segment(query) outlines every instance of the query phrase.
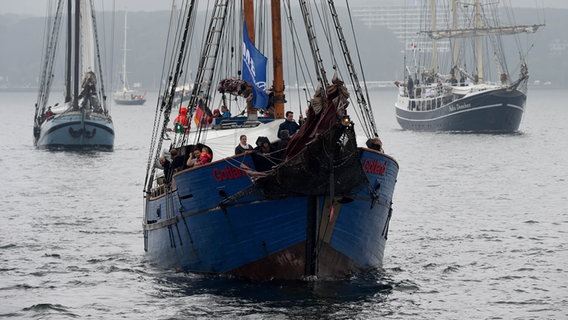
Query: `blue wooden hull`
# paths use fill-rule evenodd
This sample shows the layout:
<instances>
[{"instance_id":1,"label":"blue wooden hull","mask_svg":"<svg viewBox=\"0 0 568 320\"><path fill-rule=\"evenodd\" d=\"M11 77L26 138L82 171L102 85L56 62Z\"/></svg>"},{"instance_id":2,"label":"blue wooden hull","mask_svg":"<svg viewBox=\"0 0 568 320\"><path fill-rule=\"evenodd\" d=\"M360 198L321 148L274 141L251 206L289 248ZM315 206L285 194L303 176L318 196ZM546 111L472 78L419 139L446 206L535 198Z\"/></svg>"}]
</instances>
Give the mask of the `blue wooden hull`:
<instances>
[{"instance_id":1,"label":"blue wooden hull","mask_svg":"<svg viewBox=\"0 0 568 320\"><path fill-rule=\"evenodd\" d=\"M274 279L301 279L311 275L320 278L340 278L359 272L381 267L391 213L392 197L399 165L389 156L367 149L360 149L360 162L367 179L365 184L343 194L306 195L292 194L275 197L252 191L248 193L242 190L254 190L250 177L238 167L241 162L255 168L251 153L221 160L202 167L183 171L175 175L171 190L156 190L146 196L145 207L144 232L145 248L151 261L167 268L172 267L191 272L213 274L227 274L249 279L262 281ZM226 201L237 194L241 194L237 199ZM331 197L334 204L330 205Z\"/></svg>"},{"instance_id":2,"label":"blue wooden hull","mask_svg":"<svg viewBox=\"0 0 568 320\"><path fill-rule=\"evenodd\" d=\"M515 132L519 129L526 103L526 94L518 90L502 89L490 90L447 102L436 108L419 108L417 100L412 108L408 105L397 105L396 110L397 120L402 129L420 131L457 131L485 133L508 133ZM423 103L429 103L425 98ZM433 106L437 102L433 99Z\"/></svg>"}]
</instances>

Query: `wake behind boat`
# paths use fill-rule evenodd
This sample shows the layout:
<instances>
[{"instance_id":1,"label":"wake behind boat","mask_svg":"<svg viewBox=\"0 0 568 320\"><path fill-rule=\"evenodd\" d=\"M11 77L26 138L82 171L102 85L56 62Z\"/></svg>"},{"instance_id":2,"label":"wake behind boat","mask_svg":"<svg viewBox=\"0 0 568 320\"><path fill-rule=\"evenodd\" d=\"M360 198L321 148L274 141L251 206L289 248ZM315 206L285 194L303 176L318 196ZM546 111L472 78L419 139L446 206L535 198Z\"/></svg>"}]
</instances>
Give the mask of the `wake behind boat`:
<instances>
[{"instance_id":1,"label":"wake behind boat","mask_svg":"<svg viewBox=\"0 0 568 320\"><path fill-rule=\"evenodd\" d=\"M499 19L498 2L475 1L470 5L460 6L456 0L451 1L451 11L449 5L434 0L424 4L423 17L424 25L420 35L428 37L429 41L420 40L410 44L405 52L411 52L410 65L405 66L405 81L395 83L400 89L395 107L397 120L402 129L421 131L449 131L510 133L518 130L525 110L528 78L528 69L524 58L527 54L520 51L519 76L514 81L506 63L502 36L536 32L541 25L526 25L504 26ZM442 16L450 11L453 16ZM488 66L496 61L494 68ZM444 55L445 61L439 58Z\"/></svg>"},{"instance_id":2,"label":"wake behind boat","mask_svg":"<svg viewBox=\"0 0 568 320\"><path fill-rule=\"evenodd\" d=\"M171 34L181 35L173 43L169 68L164 77L169 79L158 103L145 184L143 229L145 250L150 261L165 268L175 268L196 273L228 275L254 280L338 279L381 267L392 213L392 200L399 164L383 151L366 93L360 85L359 74L349 49L357 47L346 41L333 0L324 5L300 1L301 18L293 18L290 8L284 5L286 20L281 19L281 3L273 0L270 8L256 7L258 12L269 12L271 20L253 15L256 4L249 0L240 5L235 1L216 0L209 11L199 11L195 1L188 1L182 6L185 19ZM285 116L284 62L292 66L286 70L305 70L294 75L300 77L310 70L311 95L304 121L299 128L289 111L304 115L305 104L289 105ZM174 107L175 90L184 79L189 61L199 66L187 104ZM289 23L292 56L285 60L282 54L282 20ZM193 51L190 47L198 41L194 37L201 34L195 23L197 14L207 16L202 46ZM337 31L332 43L317 43L318 28ZM263 32L266 38L257 39L255 25L264 27L267 20L273 32ZM267 59L253 44L264 43L264 47L272 49L271 59ZM307 37L299 38L294 21L303 21ZM267 88L267 64L272 66L273 84ZM351 115L359 119L362 138L358 138ZM319 56L323 47L332 50L333 55ZM172 109L179 110L173 125L170 118ZM329 19L314 19L313 14L326 14ZM347 90L347 82L353 85L355 97ZM248 145L247 138L258 143L256 149ZM358 139L367 142L367 146L358 146ZM326 70L335 70L330 80ZM331 24L316 27L320 21ZM330 61L331 56L345 59Z\"/></svg>"},{"instance_id":3,"label":"wake behind boat","mask_svg":"<svg viewBox=\"0 0 568 320\"><path fill-rule=\"evenodd\" d=\"M56 10L48 20L52 22L46 30L46 47L44 53L44 61L42 65L40 89L35 107L34 124L34 143L38 148L61 149L99 150L112 150L114 143L114 126L106 105L104 86L102 81L100 55L98 50L95 17L91 0L75 0L73 9L73 1L58 0L56 6L50 6ZM63 12L66 6L67 17L67 35L65 87L65 93L62 104L57 103L52 106L48 104L54 77L54 69L59 39L59 33L63 18Z\"/></svg>"}]
</instances>

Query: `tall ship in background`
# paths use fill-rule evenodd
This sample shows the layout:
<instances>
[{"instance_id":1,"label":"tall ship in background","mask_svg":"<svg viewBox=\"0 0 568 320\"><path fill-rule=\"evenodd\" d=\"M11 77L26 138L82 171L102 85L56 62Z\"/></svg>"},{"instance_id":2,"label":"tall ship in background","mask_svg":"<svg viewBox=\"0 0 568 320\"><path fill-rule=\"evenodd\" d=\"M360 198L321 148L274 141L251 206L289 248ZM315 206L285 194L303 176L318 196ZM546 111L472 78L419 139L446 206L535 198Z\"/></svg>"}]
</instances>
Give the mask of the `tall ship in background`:
<instances>
[{"instance_id":1,"label":"tall ship in background","mask_svg":"<svg viewBox=\"0 0 568 320\"><path fill-rule=\"evenodd\" d=\"M125 11L124 24L124 38L122 66L122 70L120 76L122 88L121 88L113 93L113 99L116 104L123 105L143 105L146 101L146 93L141 93L135 90L131 89L128 82L126 65L127 61L127 14Z\"/></svg>"},{"instance_id":2,"label":"tall ship in background","mask_svg":"<svg viewBox=\"0 0 568 320\"><path fill-rule=\"evenodd\" d=\"M59 149L104 150L113 150L114 144L114 131L113 122L108 110L104 88L95 18L94 5L91 0L59 0L49 6L55 10L46 20L45 37L46 48L42 54L43 58L42 68L40 76L40 88L35 108L33 133L34 137L34 143L38 148ZM65 19L66 23L65 78L65 91L62 101L51 104L50 95L55 75L54 71L57 58L60 29ZM68 14L64 20L64 12Z\"/></svg>"},{"instance_id":3,"label":"tall ship in background","mask_svg":"<svg viewBox=\"0 0 568 320\"><path fill-rule=\"evenodd\" d=\"M395 107L397 120L402 129L421 131L451 131L489 133L512 133L518 130L525 110L527 95L528 69L525 59L529 51L523 52L518 37L514 37L516 42L507 42L502 36L536 32L543 24L525 25L509 25L501 22L501 12L506 12L508 17L512 17L511 8L500 7L500 1L484 1L478 0L465 4L457 0L447 1L432 1L425 1L421 17L422 27L416 42L410 43L410 58L405 53L404 80L395 82L399 90ZM517 45L519 60L514 71L506 64L507 52L503 49ZM438 44L442 41L449 45L442 51Z\"/></svg>"},{"instance_id":4,"label":"tall ship in background","mask_svg":"<svg viewBox=\"0 0 568 320\"><path fill-rule=\"evenodd\" d=\"M299 1L301 17L293 17L289 3L215 0L206 12L197 7L197 1L183 1L180 23L169 34L179 36L168 40L169 65L161 78L168 79L158 102L145 182L143 228L145 250L150 261L159 266L203 274L228 275L257 281L343 278L381 268L392 212L392 200L399 167L397 162L383 151L366 88L353 29L343 29L340 22L350 12L337 12L333 1L319 2ZM287 103L284 82L284 71L298 83L304 83L309 103ZM198 66L188 100L177 107L176 88L187 82L189 63ZM305 119L299 129L294 123L290 110ZM283 40L293 52L293 56L283 57ZM207 18L204 25L195 22L199 13ZM229 116L215 117L217 108ZM246 139L256 142L256 148L250 147ZM321 38L316 36L331 30L331 34Z\"/></svg>"}]
</instances>

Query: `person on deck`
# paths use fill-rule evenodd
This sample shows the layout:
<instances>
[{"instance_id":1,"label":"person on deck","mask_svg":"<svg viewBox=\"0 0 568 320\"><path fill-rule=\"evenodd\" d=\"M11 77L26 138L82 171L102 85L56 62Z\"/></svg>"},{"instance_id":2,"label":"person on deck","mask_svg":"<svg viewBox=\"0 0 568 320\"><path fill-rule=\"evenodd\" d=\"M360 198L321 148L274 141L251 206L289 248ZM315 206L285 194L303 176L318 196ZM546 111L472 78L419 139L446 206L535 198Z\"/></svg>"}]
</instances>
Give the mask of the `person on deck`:
<instances>
[{"instance_id":1,"label":"person on deck","mask_svg":"<svg viewBox=\"0 0 568 320\"><path fill-rule=\"evenodd\" d=\"M231 114L228 108L226 107L228 106L223 105L221 108L222 118L226 119L231 117Z\"/></svg>"},{"instance_id":2,"label":"person on deck","mask_svg":"<svg viewBox=\"0 0 568 320\"><path fill-rule=\"evenodd\" d=\"M165 156L161 156L159 159L159 162L163 170L164 176L166 183L169 183L170 179L170 173L171 163Z\"/></svg>"},{"instance_id":3,"label":"person on deck","mask_svg":"<svg viewBox=\"0 0 568 320\"><path fill-rule=\"evenodd\" d=\"M379 137L375 137L367 140L366 143L367 147L371 149L376 150L380 152L384 152L383 150L382 143L381 139Z\"/></svg>"},{"instance_id":4,"label":"person on deck","mask_svg":"<svg viewBox=\"0 0 568 320\"><path fill-rule=\"evenodd\" d=\"M263 136L259 136L256 142L257 147L254 149L255 153L253 154L253 158L255 165L257 171L262 172L270 170L274 165L276 165L279 159L276 159L273 154L274 150L268 138Z\"/></svg>"},{"instance_id":5,"label":"person on deck","mask_svg":"<svg viewBox=\"0 0 568 320\"><path fill-rule=\"evenodd\" d=\"M189 119L187 116L187 108L185 107L181 107L183 108L180 108L178 116L174 119L174 131L178 132L182 132L182 128L187 129L189 126Z\"/></svg>"},{"instance_id":6,"label":"person on deck","mask_svg":"<svg viewBox=\"0 0 568 320\"><path fill-rule=\"evenodd\" d=\"M417 79L414 81L415 93L415 98L421 98L422 96L422 90L419 79Z\"/></svg>"},{"instance_id":7,"label":"person on deck","mask_svg":"<svg viewBox=\"0 0 568 320\"><path fill-rule=\"evenodd\" d=\"M235 155L241 154L247 151L249 151L253 150L253 147L249 144L247 142L247 136L245 135L241 135L240 137L240 141L239 145L236 146L235 151Z\"/></svg>"},{"instance_id":8,"label":"person on deck","mask_svg":"<svg viewBox=\"0 0 568 320\"><path fill-rule=\"evenodd\" d=\"M189 168L194 167L199 159L201 152L201 150L197 148L191 152L189 157L186 163L186 166Z\"/></svg>"},{"instance_id":9,"label":"person on deck","mask_svg":"<svg viewBox=\"0 0 568 320\"><path fill-rule=\"evenodd\" d=\"M47 111L46 112L45 117L46 115L46 119L48 119L48 120L54 116L54 114L51 108L51 106L49 106Z\"/></svg>"},{"instance_id":10,"label":"person on deck","mask_svg":"<svg viewBox=\"0 0 568 320\"><path fill-rule=\"evenodd\" d=\"M277 156L280 160L284 160L285 156L286 148L290 140L290 136L288 130L282 130L280 133L280 141L278 142L277 149Z\"/></svg>"},{"instance_id":11,"label":"person on deck","mask_svg":"<svg viewBox=\"0 0 568 320\"><path fill-rule=\"evenodd\" d=\"M179 154L177 149L172 149L170 152L172 159L171 166L171 170L172 174L178 171L180 171L184 169L184 164L185 166L184 160L184 156L180 154Z\"/></svg>"},{"instance_id":12,"label":"person on deck","mask_svg":"<svg viewBox=\"0 0 568 320\"><path fill-rule=\"evenodd\" d=\"M286 118L284 122L280 124L278 132L278 136L280 139L281 132L284 130L288 130L289 136L293 136L298 130L300 126L294 119L294 115L292 111L287 111L286 114Z\"/></svg>"},{"instance_id":13,"label":"person on deck","mask_svg":"<svg viewBox=\"0 0 568 320\"><path fill-rule=\"evenodd\" d=\"M196 165L201 165L209 163L212 161L212 153L210 149L208 147L204 146L203 147L198 160L196 163Z\"/></svg>"},{"instance_id":14,"label":"person on deck","mask_svg":"<svg viewBox=\"0 0 568 320\"><path fill-rule=\"evenodd\" d=\"M414 98L414 83L412 79L413 78L409 76L406 88L407 88L409 98Z\"/></svg>"}]
</instances>

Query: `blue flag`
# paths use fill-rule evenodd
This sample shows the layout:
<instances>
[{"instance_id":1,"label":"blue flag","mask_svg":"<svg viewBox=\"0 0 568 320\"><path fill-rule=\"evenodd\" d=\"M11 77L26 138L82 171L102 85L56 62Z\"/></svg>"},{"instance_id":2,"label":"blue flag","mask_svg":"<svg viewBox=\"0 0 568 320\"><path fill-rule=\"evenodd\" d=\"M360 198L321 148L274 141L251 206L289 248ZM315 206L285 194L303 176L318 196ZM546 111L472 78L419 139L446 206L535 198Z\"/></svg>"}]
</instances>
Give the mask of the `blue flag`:
<instances>
[{"instance_id":1,"label":"blue flag","mask_svg":"<svg viewBox=\"0 0 568 320\"><path fill-rule=\"evenodd\" d=\"M265 91L266 85L266 74L267 58L250 42L246 25L244 22L243 49L243 63L242 80L249 82L252 86L253 100L253 106L256 108L266 108L268 104L269 98Z\"/></svg>"}]
</instances>

